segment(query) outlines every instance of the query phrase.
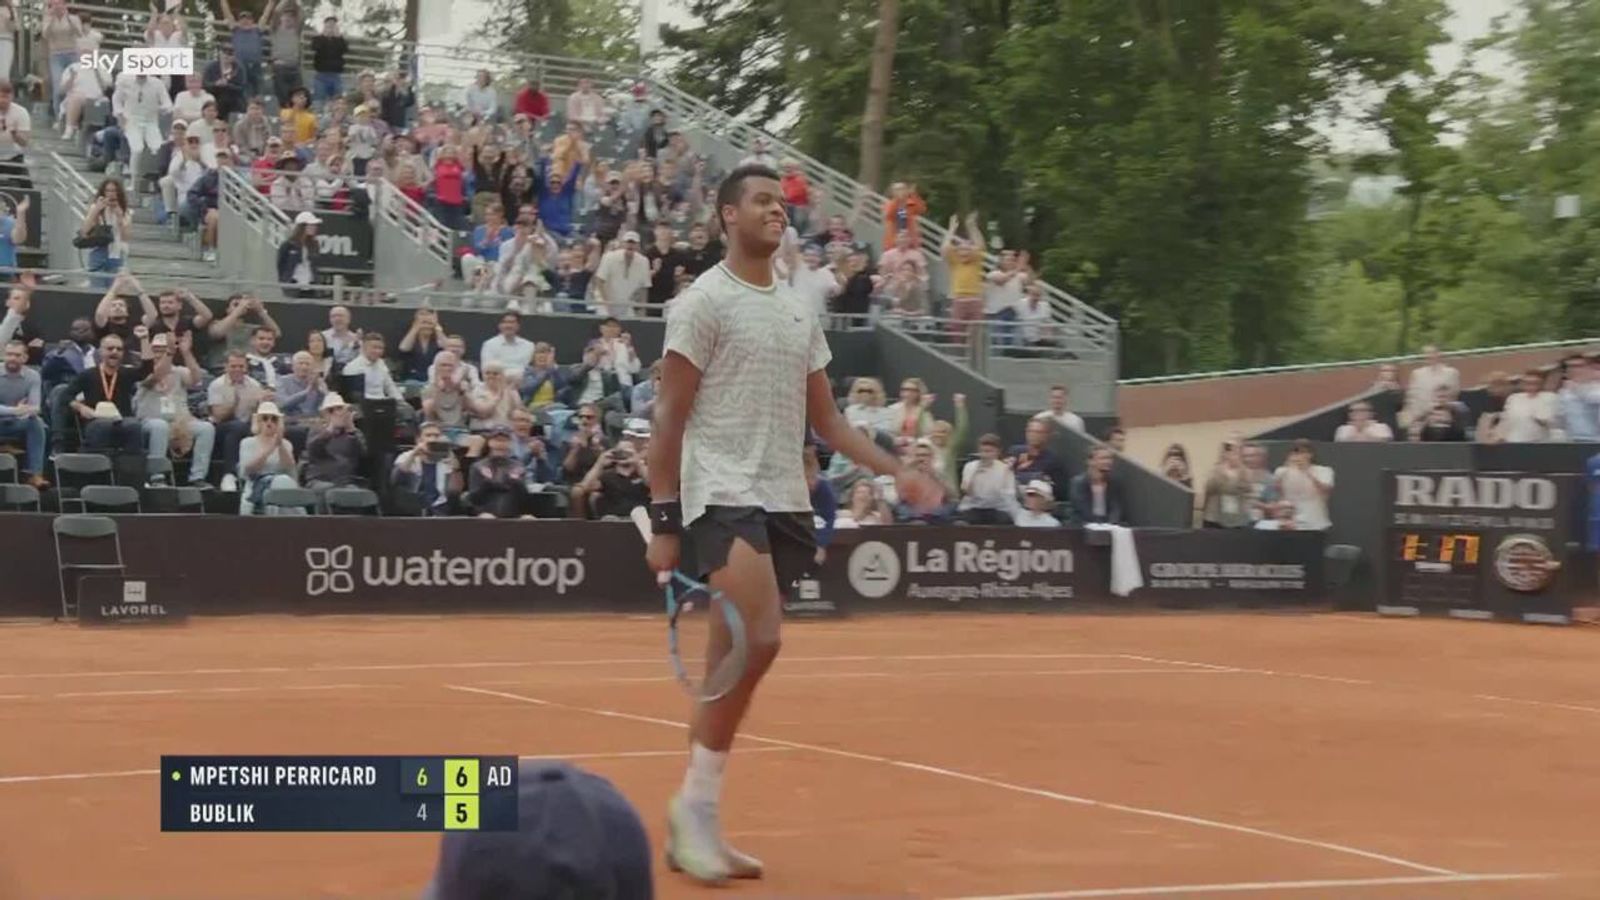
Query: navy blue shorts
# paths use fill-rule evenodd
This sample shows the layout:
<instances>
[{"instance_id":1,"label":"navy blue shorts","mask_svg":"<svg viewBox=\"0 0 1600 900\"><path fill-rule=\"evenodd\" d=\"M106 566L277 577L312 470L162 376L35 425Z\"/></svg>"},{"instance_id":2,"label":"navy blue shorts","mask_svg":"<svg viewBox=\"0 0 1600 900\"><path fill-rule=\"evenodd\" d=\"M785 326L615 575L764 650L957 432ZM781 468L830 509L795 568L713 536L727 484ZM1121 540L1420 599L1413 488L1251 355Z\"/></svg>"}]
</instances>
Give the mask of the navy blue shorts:
<instances>
[{"instance_id":1,"label":"navy blue shorts","mask_svg":"<svg viewBox=\"0 0 1600 900\"><path fill-rule=\"evenodd\" d=\"M685 529L680 567L684 573L701 581L708 582L712 574L726 566L735 539L742 539L758 552L771 556L780 594L786 594L792 585L815 567L816 543L812 513L770 512L758 507L711 506Z\"/></svg>"}]
</instances>

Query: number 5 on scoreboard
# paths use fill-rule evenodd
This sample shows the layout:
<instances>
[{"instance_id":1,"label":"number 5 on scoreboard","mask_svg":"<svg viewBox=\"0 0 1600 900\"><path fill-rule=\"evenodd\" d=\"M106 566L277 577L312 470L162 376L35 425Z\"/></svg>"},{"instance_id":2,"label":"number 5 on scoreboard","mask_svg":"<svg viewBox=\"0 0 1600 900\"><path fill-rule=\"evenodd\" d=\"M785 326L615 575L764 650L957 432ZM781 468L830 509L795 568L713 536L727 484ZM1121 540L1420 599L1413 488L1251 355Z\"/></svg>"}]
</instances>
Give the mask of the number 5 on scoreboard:
<instances>
[{"instance_id":1,"label":"number 5 on scoreboard","mask_svg":"<svg viewBox=\"0 0 1600 900\"><path fill-rule=\"evenodd\" d=\"M453 796L447 798L444 828L448 830L479 830L479 798L475 796Z\"/></svg>"}]
</instances>

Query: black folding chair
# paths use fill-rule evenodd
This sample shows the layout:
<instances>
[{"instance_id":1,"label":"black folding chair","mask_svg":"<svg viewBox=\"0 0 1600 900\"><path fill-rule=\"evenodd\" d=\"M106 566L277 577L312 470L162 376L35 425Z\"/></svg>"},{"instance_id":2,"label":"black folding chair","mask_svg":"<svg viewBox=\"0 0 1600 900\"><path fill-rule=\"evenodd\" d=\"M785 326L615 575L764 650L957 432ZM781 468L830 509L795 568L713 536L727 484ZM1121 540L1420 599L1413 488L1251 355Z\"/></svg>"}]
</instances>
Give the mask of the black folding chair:
<instances>
[{"instance_id":1,"label":"black folding chair","mask_svg":"<svg viewBox=\"0 0 1600 900\"><path fill-rule=\"evenodd\" d=\"M14 484L19 482L19 468L15 456L7 452L0 452L0 481Z\"/></svg>"},{"instance_id":2,"label":"black folding chair","mask_svg":"<svg viewBox=\"0 0 1600 900\"><path fill-rule=\"evenodd\" d=\"M61 515L51 520L56 552L63 618L72 618L77 615L78 578L88 574L123 575L125 570L116 521L108 517L95 515Z\"/></svg>"},{"instance_id":3,"label":"black folding chair","mask_svg":"<svg viewBox=\"0 0 1600 900\"><path fill-rule=\"evenodd\" d=\"M324 503L329 514L334 515L381 515L379 499L376 493L365 488L343 487L328 489L323 496Z\"/></svg>"},{"instance_id":4,"label":"black folding chair","mask_svg":"<svg viewBox=\"0 0 1600 900\"><path fill-rule=\"evenodd\" d=\"M96 484L111 485L115 483L112 461L108 456L96 453L69 453L57 455L54 460L56 471L56 486L63 511L69 502L81 504L79 494L84 487Z\"/></svg>"},{"instance_id":5,"label":"black folding chair","mask_svg":"<svg viewBox=\"0 0 1600 900\"><path fill-rule=\"evenodd\" d=\"M314 491L303 488L270 488L265 493L263 499L264 504L270 507L279 507L300 508L313 515L317 514L320 505L318 495Z\"/></svg>"},{"instance_id":6,"label":"black folding chair","mask_svg":"<svg viewBox=\"0 0 1600 900\"><path fill-rule=\"evenodd\" d=\"M28 511L25 507L31 507L33 512L41 512L41 499L38 490L30 484L0 484L0 508L7 512L21 512Z\"/></svg>"},{"instance_id":7,"label":"black folding chair","mask_svg":"<svg viewBox=\"0 0 1600 900\"><path fill-rule=\"evenodd\" d=\"M205 491L197 487L183 486L181 487L167 487L145 488L143 495L143 511L153 513L174 513L205 514Z\"/></svg>"},{"instance_id":8,"label":"black folding chair","mask_svg":"<svg viewBox=\"0 0 1600 900\"><path fill-rule=\"evenodd\" d=\"M80 490L79 499L86 513L142 513L142 509L139 492L134 488L126 486L89 485Z\"/></svg>"}]
</instances>

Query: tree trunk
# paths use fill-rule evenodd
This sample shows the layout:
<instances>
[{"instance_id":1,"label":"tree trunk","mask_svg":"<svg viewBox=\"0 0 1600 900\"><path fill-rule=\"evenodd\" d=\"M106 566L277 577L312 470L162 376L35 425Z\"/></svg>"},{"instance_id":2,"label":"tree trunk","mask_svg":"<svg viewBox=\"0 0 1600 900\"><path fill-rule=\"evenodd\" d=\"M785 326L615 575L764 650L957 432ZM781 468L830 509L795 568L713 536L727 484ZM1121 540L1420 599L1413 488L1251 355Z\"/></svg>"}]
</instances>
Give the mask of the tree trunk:
<instances>
[{"instance_id":1,"label":"tree trunk","mask_svg":"<svg viewBox=\"0 0 1600 900\"><path fill-rule=\"evenodd\" d=\"M878 190L881 186L884 124L887 114L893 69L897 34L898 0L879 0L878 22L872 52L868 87L861 127L859 181L871 190Z\"/></svg>"}]
</instances>

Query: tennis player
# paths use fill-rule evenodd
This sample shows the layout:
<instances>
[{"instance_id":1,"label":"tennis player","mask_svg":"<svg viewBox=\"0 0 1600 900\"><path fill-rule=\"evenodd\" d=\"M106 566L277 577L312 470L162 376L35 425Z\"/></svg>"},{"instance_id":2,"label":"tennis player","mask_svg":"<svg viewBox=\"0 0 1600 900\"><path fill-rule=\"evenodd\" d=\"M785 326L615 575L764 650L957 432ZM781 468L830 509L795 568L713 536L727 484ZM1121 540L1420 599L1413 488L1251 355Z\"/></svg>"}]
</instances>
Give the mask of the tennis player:
<instances>
[{"instance_id":1,"label":"tennis player","mask_svg":"<svg viewBox=\"0 0 1600 900\"><path fill-rule=\"evenodd\" d=\"M764 165L737 167L720 185L715 203L728 248L725 260L698 277L675 301L667 317L664 359L650 450L651 535L646 560L656 572L682 571L706 581L735 605L745 624L748 658L738 685L720 699L696 705L690 726L690 757L684 784L669 804L668 863L702 882L761 877L762 862L726 845L718 824L721 783L730 747L757 685L779 653L782 592L804 573L816 552L803 452L808 421L822 441L875 473L895 475L900 496L913 504L934 498L937 488L849 425L837 406L826 370L831 356L819 318L798 293L774 276L773 257L789 224L778 174ZM719 660L732 643L724 621L715 615L707 655Z\"/></svg>"}]
</instances>

